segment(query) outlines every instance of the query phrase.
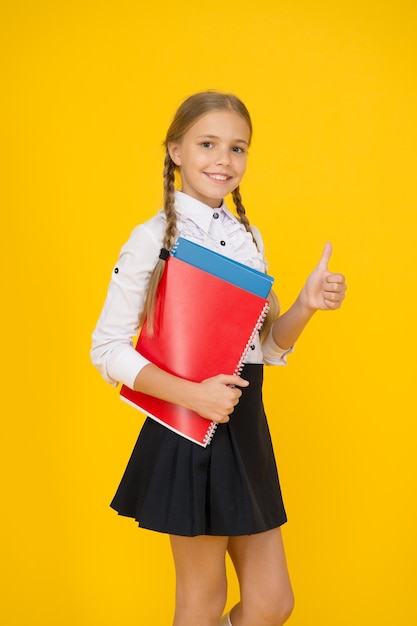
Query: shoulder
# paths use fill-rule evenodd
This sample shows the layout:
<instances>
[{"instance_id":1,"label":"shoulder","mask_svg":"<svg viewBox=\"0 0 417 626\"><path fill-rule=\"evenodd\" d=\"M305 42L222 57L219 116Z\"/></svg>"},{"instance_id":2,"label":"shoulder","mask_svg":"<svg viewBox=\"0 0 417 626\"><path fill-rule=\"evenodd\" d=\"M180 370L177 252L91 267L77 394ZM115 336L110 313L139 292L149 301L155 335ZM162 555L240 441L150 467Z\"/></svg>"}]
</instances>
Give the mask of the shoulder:
<instances>
[{"instance_id":1,"label":"shoulder","mask_svg":"<svg viewBox=\"0 0 417 626\"><path fill-rule=\"evenodd\" d=\"M163 240L165 230L166 222L163 212L159 212L148 220L136 226L132 231L128 239L122 248L122 251L137 251L144 248L147 249L160 248Z\"/></svg>"},{"instance_id":2,"label":"shoulder","mask_svg":"<svg viewBox=\"0 0 417 626\"><path fill-rule=\"evenodd\" d=\"M165 218L163 213L160 212L148 220L136 226L132 231L128 239L121 248L118 261L118 266L120 272L123 267L138 271L151 271L155 265L159 255L163 240L165 228Z\"/></svg>"},{"instance_id":3,"label":"shoulder","mask_svg":"<svg viewBox=\"0 0 417 626\"><path fill-rule=\"evenodd\" d=\"M160 211L148 220L136 226L131 233L128 241L137 241L150 238L152 240L159 243L163 240L166 224L165 216L163 211Z\"/></svg>"}]
</instances>

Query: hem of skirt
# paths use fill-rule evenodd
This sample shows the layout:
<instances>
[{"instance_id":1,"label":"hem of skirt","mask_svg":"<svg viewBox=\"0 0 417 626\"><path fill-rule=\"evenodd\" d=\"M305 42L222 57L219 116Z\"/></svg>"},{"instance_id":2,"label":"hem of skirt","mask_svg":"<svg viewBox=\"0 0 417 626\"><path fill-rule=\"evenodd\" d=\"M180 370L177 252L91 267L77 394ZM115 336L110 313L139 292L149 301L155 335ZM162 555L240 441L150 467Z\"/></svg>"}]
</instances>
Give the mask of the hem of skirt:
<instances>
[{"instance_id":1,"label":"hem of skirt","mask_svg":"<svg viewBox=\"0 0 417 626\"><path fill-rule=\"evenodd\" d=\"M133 515L126 513L122 513L111 507L116 511L119 516L133 519L138 525L142 529L164 534L188 537L207 536L224 536L228 537L237 536L246 536L258 534L283 526L287 522L287 518L285 515L281 520L277 520L264 525L263 527L240 529L239 531L227 532L209 532L197 529L188 531L181 530L177 528L159 527L155 525L144 523Z\"/></svg>"}]
</instances>

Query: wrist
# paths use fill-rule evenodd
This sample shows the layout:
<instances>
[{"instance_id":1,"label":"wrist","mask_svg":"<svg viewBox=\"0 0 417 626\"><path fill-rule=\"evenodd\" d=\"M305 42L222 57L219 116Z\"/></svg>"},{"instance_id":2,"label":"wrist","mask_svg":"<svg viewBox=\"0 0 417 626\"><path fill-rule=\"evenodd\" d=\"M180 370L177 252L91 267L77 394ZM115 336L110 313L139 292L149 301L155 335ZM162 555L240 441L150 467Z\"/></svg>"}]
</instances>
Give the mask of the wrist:
<instances>
[{"instance_id":1,"label":"wrist","mask_svg":"<svg viewBox=\"0 0 417 626\"><path fill-rule=\"evenodd\" d=\"M308 296L305 287L303 287L299 294L297 299L296 304L299 309L301 314L310 317L317 311L317 307L310 304Z\"/></svg>"},{"instance_id":2,"label":"wrist","mask_svg":"<svg viewBox=\"0 0 417 626\"><path fill-rule=\"evenodd\" d=\"M180 379L181 390L180 393L180 400L179 404L190 410L195 411L198 404L199 399L200 383L198 383L184 379Z\"/></svg>"}]
</instances>

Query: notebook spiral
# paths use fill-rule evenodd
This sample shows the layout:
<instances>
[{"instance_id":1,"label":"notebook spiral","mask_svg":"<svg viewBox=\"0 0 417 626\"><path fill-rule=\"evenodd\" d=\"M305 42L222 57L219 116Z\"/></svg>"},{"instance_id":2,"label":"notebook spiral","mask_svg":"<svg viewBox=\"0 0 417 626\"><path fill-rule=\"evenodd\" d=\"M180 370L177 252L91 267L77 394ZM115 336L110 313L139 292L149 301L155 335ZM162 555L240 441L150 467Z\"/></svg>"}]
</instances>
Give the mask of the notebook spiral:
<instances>
[{"instance_id":1,"label":"notebook spiral","mask_svg":"<svg viewBox=\"0 0 417 626\"><path fill-rule=\"evenodd\" d=\"M266 301L264 305L263 309L247 342L244 350L242 354L234 372L235 375L239 375L242 371L244 365L244 361L250 347L253 342L257 332L260 330L266 318L267 314L269 310L269 302Z\"/></svg>"},{"instance_id":2,"label":"notebook spiral","mask_svg":"<svg viewBox=\"0 0 417 626\"><path fill-rule=\"evenodd\" d=\"M203 444L204 446L208 446L211 442L217 428L218 424L214 422L211 422L209 427L205 436L204 435Z\"/></svg>"}]
</instances>

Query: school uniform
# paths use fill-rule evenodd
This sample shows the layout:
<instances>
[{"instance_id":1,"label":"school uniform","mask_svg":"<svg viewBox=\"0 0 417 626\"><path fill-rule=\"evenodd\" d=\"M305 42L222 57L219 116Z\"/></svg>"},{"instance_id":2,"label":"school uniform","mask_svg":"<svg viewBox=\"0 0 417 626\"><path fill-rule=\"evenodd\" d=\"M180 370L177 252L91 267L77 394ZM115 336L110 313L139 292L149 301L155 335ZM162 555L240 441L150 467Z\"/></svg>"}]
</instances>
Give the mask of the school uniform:
<instances>
[{"instance_id":1,"label":"school uniform","mask_svg":"<svg viewBox=\"0 0 417 626\"><path fill-rule=\"evenodd\" d=\"M146 419L111 506L121 515L132 517L143 527L165 533L189 536L204 535L245 535L265 531L284 524L286 517L272 445L262 400L263 365L285 365L288 352L281 349L274 343L271 332L261 345L258 334L249 349L241 376L250 381L250 385L242 390L242 395L228 423L218 425L211 444L204 448L176 434L150 418ZM150 362L135 350L132 339L137 334L150 276L159 256L166 225L165 213L161 211L135 229L121 251L112 275L105 304L93 334L91 359L107 382L115 386L120 382L132 388L138 372ZM261 271L266 271L262 240L258 230L253 227L258 249L240 221L229 211L224 202L220 208L214 209L181 192L176 192L175 206L178 217L177 227L179 235ZM235 323L239 323L239 314L237 310ZM213 324L220 324L222 320L213 320Z\"/></svg>"}]
</instances>

